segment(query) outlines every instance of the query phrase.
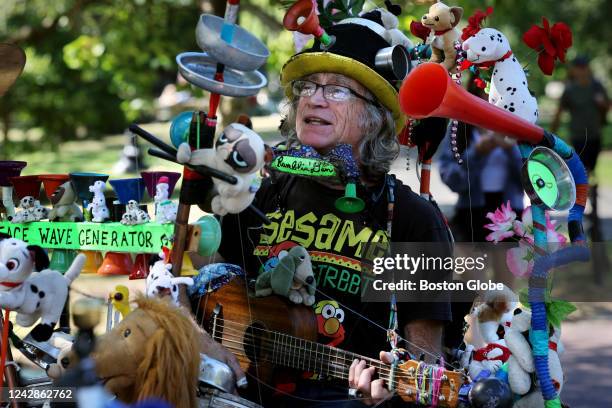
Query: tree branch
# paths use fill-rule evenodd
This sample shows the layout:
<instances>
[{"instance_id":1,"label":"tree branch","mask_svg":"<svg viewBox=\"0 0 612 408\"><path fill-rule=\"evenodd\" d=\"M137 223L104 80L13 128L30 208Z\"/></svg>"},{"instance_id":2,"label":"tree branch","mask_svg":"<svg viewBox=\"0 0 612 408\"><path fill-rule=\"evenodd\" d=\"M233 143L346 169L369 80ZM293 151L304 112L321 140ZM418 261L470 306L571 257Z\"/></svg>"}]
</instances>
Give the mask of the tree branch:
<instances>
[{"instance_id":1,"label":"tree branch","mask_svg":"<svg viewBox=\"0 0 612 408\"><path fill-rule=\"evenodd\" d=\"M241 10L249 12L259 19L268 28L275 32L278 32L284 30L283 25L273 16L267 13L265 9L259 6L249 3L245 2L241 2L240 5Z\"/></svg>"},{"instance_id":2,"label":"tree branch","mask_svg":"<svg viewBox=\"0 0 612 408\"><path fill-rule=\"evenodd\" d=\"M60 19L64 16L68 17L71 21L87 7L93 4L98 4L107 2L107 0L76 0L70 9L65 13L57 15L49 25L29 26L21 28L13 37L9 38L7 42L19 45L26 42L30 43L37 43L40 39L45 37L51 33L56 32Z\"/></svg>"}]
</instances>

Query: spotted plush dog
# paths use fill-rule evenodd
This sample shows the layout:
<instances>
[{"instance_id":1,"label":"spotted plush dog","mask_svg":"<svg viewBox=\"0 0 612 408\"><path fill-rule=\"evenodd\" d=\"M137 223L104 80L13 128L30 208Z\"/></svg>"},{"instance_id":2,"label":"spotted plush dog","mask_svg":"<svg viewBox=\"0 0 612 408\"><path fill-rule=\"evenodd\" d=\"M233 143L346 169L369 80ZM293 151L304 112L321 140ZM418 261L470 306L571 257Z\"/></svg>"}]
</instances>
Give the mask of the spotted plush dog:
<instances>
[{"instance_id":1,"label":"spotted plush dog","mask_svg":"<svg viewBox=\"0 0 612 408\"><path fill-rule=\"evenodd\" d=\"M176 277L171 273L172 265L164 262L163 258L157 258L152 260L149 273L146 279L146 291L147 297L154 297L163 298L170 295L175 305L180 305L178 298L179 294L179 285L191 286L194 282L192 278L188 277Z\"/></svg>"},{"instance_id":2,"label":"spotted plush dog","mask_svg":"<svg viewBox=\"0 0 612 408\"><path fill-rule=\"evenodd\" d=\"M482 28L463 42L462 47L467 54L467 60L474 64L493 63L489 98L489 102L514 114L532 123L536 122L538 118L538 107L536 98L532 96L529 90L525 73L517 58L513 55L507 38L498 30L490 28Z\"/></svg>"},{"instance_id":3,"label":"spotted plush dog","mask_svg":"<svg viewBox=\"0 0 612 408\"><path fill-rule=\"evenodd\" d=\"M40 246L28 245L23 241L2 235L0 239L0 306L17 312L16 323L24 327L30 327L40 318L40 322L31 332L33 338L37 341L46 341L51 337L53 329L61 314L68 295L68 288L71 282L79 275L85 260L85 255L79 254L64 275L57 271L48 269L49 261L47 254Z\"/></svg>"}]
</instances>

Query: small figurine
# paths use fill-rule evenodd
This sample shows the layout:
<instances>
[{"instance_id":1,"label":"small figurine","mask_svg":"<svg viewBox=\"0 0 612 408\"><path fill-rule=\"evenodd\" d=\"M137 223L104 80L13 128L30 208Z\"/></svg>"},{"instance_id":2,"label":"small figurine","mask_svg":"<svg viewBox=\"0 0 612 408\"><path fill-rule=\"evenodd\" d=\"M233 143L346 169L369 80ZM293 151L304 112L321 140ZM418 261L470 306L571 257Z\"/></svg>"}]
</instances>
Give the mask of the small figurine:
<instances>
[{"instance_id":1,"label":"small figurine","mask_svg":"<svg viewBox=\"0 0 612 408\"><path fill-rule=\"evenodd\" d=\"M146 211L140 209L137 201L133 200L129 200L126 208L126 213L123 214L121 221L122 224L127 225L136 225L145 223L150 222L150 218Z\"/></svg>"},{"instance_id":2,"label":"small figurine","mask_svg":"<svg viewBox=\"0 0 612 408\"><path fill-rule=\"evenodd\" d=\"M161 176L156 186L156 193L154 197L156 208L156 222L164 224L175 222L178 208L176 204L169 199L169 179L165 176Z\"/></svg>"},{"instance_id":3,"label":"small figurine","mask_svg":"<svg viewBox=\"0 0 612 408\"><path fill-rule=\"evenodd\" d=\"M58 187L56 191L51 195L50 200L53 206L52 210L50 212L48 217L50 221L82 221L84 220L82 211L75 202L77 198L77 196L69 180Z\"/></svg>"},{"instance_id":4,"label":"small figurine","mask_svg":"<svg viewBox=\"0 0 612 408\"><path fill-rule=\"evenodd\" d=\"M91 213L93 217L91 221L100 223L105 221L110 218L109 210L106 205L106 200L104 195L104 191L106 184L104 181L98 180L93 185L89 186L89 191L94 193L92 201L88 204L87 209Z\"/></svg>"},{"instance_id":5,"label":"small figurine","mask_svg":"<svg viewBox=\"0 0 612 408\"><path fill-rule=\"evenodd\" d=\"M218 194L213 197L211 204L213 212L218 215L224 215L228 213L239 213L248 207L252 202L256 192L259 188L259 180L257 172L264 167L265 145L260 136L252 130L241 124L233 123L226 127L216 140L214 148L196 150L192 152L188 144L184 143L179 146L176 159L181 163L188 163L196 165L206 165L232 175L237 178L237 183L233 185L216 178L213 179Z\"/></svg>"}]
</instances>

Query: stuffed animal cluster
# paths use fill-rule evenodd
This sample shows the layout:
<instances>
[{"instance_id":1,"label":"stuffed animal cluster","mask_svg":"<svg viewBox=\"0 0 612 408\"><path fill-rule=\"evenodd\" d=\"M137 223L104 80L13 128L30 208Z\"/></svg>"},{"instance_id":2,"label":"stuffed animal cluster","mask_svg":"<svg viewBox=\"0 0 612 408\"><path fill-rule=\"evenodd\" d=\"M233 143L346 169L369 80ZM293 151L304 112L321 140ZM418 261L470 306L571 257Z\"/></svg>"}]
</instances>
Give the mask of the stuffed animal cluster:
<instances>
[{"instance_id":1,"label":"stuffed animal cluster","mask_svg":"<svg viewBox=\"0 0 612 408\"><path fill-rule=\"evenodd\" d=\"M69 285L79 276L86 257L82 254L78 255L64 275L57 271L46 269L49 265L49 260L47 254L41 247L27 244L21 240L6 237L0 240L0 306L17 312L16 323L24 327L30 327L40 318L40 323L31 332L32 337L37 341L45 341L50 338L54 327L60 317L67 298Z\"/></svg>"},{"instance_id":2,"label":"stuffed animal cluster","mask_svg":"<svg viewBox=\"0 0 612 408\"><path fill-rule=\"evenodd\" d=\"M191 286L194 282L192 278L188 277L176 277L171 273L172 267L172 263L166 263L162 253L159 260L154 260L146 279L146 291L147 297L158 298L162 298L169 296L176 305L180 305L178 297L179 295L179 285Z\"/></svg>"},{"instance_id":3,"label":"stuffed animal cluster","mask_svg":"<svg viewBox=\"0 0 612 408\"><path fill-rule=\"evenodd\" d=\"M179 146L176 159L181 163L188 163L194 165L205 165L221 171L236 177L237 183L233 185L216 178L213 179L217 194L213 198L211 204L213 212L218 215L224 215L228 213L238 213L244 210L251 204L260 185L260 180L257 174L264 166L265 146L260 136L252 130L241 124L233 123L226 127L216 140L214 148L191 151L188 144L184 143Z\"/></svg>"},{"instance_id":4,"label":"stuffed animal cluster","mask_svg":"<svg viewBox=\"0 0 612 408\"><path fill-rule=\"evenodd\" d=\"M124 213L120 222L124 225L134 225L143 224L149 222L150 218L146 211L140 209L137 201L133 200L129 200L126 208L126 212Z\"/></svg>"},{"instance_id":5,"label":"stuffed animal cluster","mask_svg":"<svg viewBox=\"0 0 612 408\"><path fill-rule=\"evenodd\" d=\"M154 201L156 205L156 222L164 224L175 222L178 208L177 204L169 199L169 190L168 177L162 176L156 186L156 192L154 197Z\"/></svg>"},{"instance_id":6,"label":"stuffed animal cluster","mask_svg":"<svg viewBox=\"0 0 612 408\"><path fill-rule=\"evenodd\" d=\"M82 210L75 203L77 196L71 182L67 181L58 187L50 198L53 207L49 214L49 221L84 221Z\"/></svg>"},{"instance_id":7,"label":"stuffed animal cluster","mask_svg":"<svg viewBox=\"0 0 612 408\"><path fill-rule=\"evenodd\" d=\"M532 349L529 338L531 323L531 312L517 307L516 295L506 287L503 291L491 291L484 294L484 303L476 307L467 320L470 326L465 338L467 346L461 362L472 379L477 378L482 371L486 370L495 375L505 362L507 378L511 391L516 396L513 408L531 408L544 406L544 402L535 377L535 368ZM564 381L562 369L559 357L563 350L563 346L560 341L560 329L551 325L550 330L548 362L550 374L557 391L560 392Z\"/></svg>"},{"instance_id":8,"label":"stuffed animal cluster","mask_svg":"<svg viewBox=\"0 0 612 408\"><path fill-rule=\"evenodd\" d=\"M19 208L22 210L18 212L9 220L13 223L25 223L39 221L48 218L49 214L49 209L42 206L38 200L31 196L24 196L20 201Z\"/></svg>"},{"instance_id":9,"label":"stuffed animal cluster","mask_svg":"<svg viewBox=\"0 0 612 408\"><path fill-rule=\"evenodd\" d=\"M316 283L312 269L311 260L307 250L300 246L293 246L282 258L279 254L279 263L273 268L260 274L257 279L255 287L256 291L256 296L268 296L274 293L288 298L294 303L298 304L302 303L308 306L313 305L315 300Z\"/></svg>"},{"instance_id":10,"label":"stuffed animal cluster","mask_svg":"<svg viewBox=\"0 0 612 408\"><path fill-rule=\"evenodd\" d=\"M93 185L89 186L89 191L94 193L92 201L88 204L87 209L92 215L92 222L103 222L110 218L109 210L106 205L106 200L104 194L106 184L104 181L98 180Z\"/></svg>"}]
</instances>

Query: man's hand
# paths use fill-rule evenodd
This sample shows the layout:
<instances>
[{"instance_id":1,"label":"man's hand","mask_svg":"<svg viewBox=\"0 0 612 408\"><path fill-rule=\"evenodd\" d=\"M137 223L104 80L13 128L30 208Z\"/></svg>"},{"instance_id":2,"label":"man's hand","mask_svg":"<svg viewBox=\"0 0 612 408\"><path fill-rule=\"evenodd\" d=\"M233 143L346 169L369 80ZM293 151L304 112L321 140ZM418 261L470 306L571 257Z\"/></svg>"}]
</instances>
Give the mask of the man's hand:
<instances>
[{"instance_id":1,"label":"man's hand","mask_svg":"<svg viewBox=\"0 0 612 408\"><path fill-rule=\"evenodd\" d=\"M383 379L371 380L375 372L375 367L366 367L366 361L355 359L351 365L349 371L349 388L355 389L363 395L363 404L370 405L378 404L383 401L391 398L394 395L386 389ZM393 360L392 354L381 350L380 355L380 360L387 364L391 364Z\"/></svg>"},{"instance_id":2,"label":"man's hand","mask_svg":"<svg viewBox=\"0 0 612 408\"><path fill-rule=\"evenodd\" d=\"M235 356L219 343L214 341L208 333L202 331L202 334L200 344L200 352L205 354L212 358L220 361L228 365L232 370L236 378L236 385L241 388L247 387L246 375L240 366L238 361Z\"/></svg>"}]
</instances>

